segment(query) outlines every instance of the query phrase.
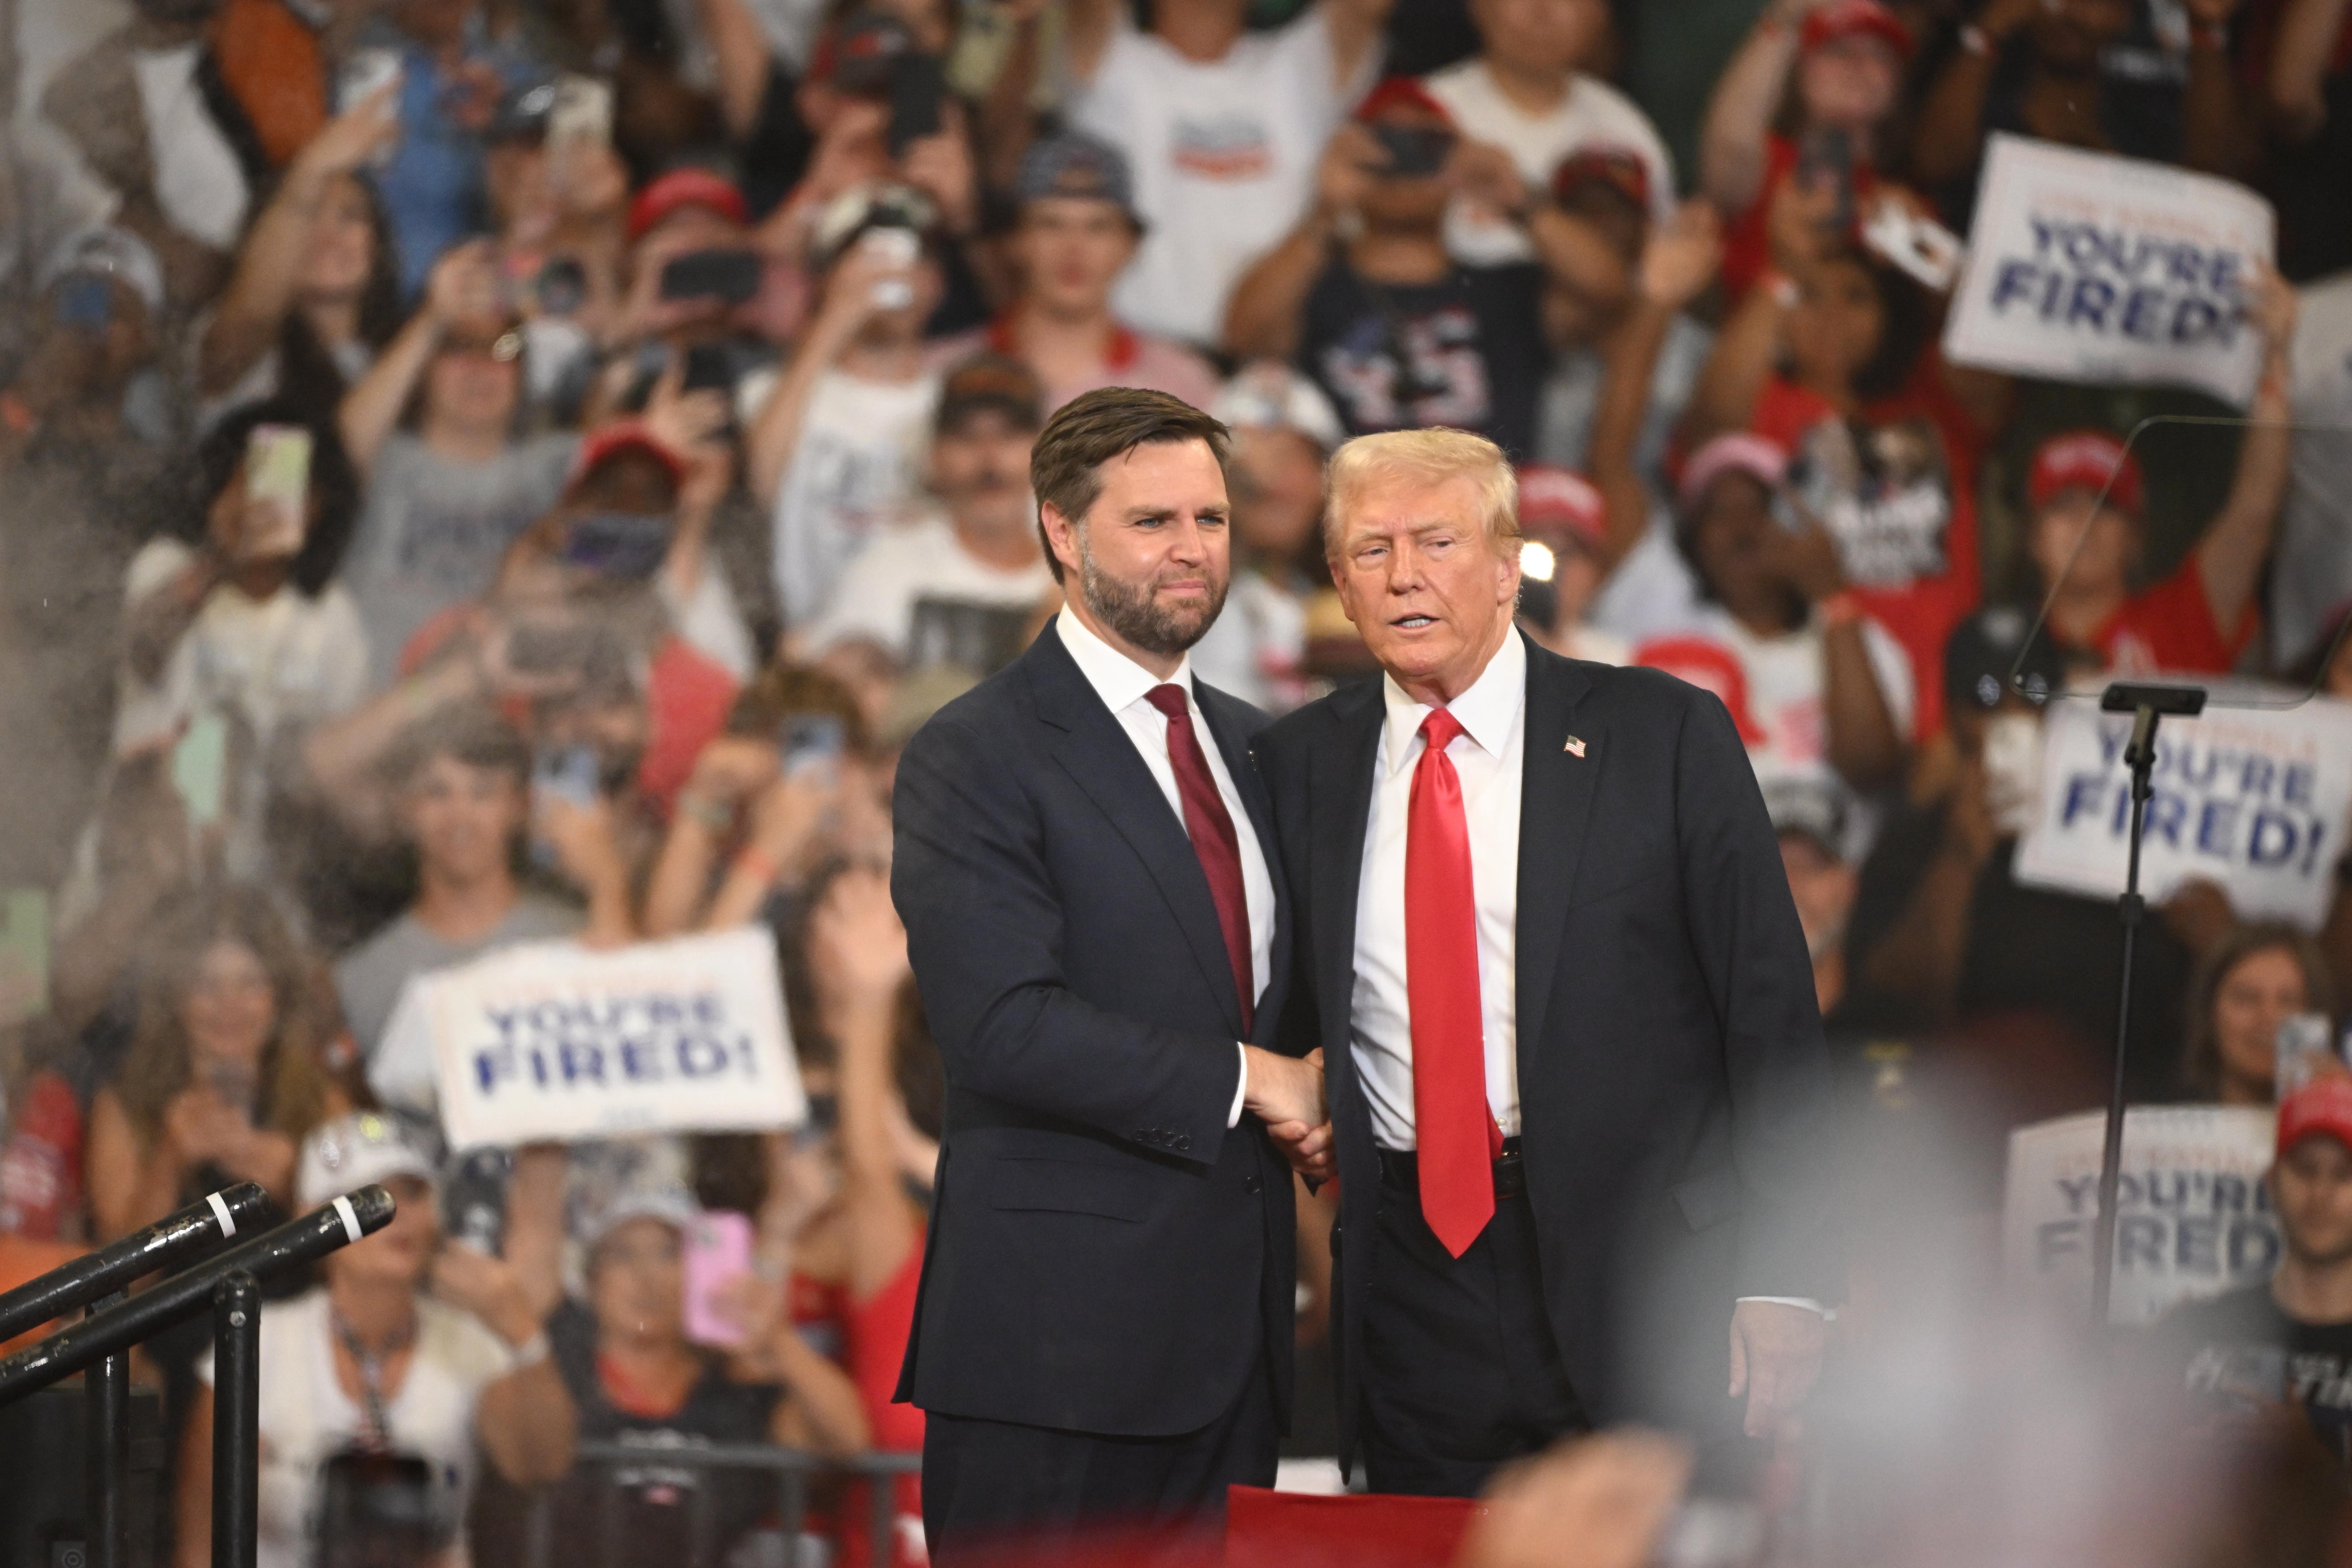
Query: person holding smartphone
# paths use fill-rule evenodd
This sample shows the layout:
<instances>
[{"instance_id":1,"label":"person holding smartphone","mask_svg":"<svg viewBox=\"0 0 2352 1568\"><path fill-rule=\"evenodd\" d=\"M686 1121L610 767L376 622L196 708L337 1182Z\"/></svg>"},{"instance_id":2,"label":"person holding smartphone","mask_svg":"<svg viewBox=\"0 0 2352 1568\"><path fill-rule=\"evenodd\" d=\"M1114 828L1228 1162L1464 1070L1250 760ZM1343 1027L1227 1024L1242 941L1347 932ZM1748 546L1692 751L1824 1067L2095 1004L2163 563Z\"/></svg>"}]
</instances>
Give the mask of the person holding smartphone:
<instances>
[{"instance_id":1,"label":"person holding smartphone","mask_svg":"<svg viewBox=\"0 0 2352 1568\"><path fill-rule=\"evenodd\" d=\"M509 1262L441 1238L436 1163L395 1118L362 1110L321 1124L303 1142L295 1191L304 1209L369 1184L383 1184L398 1206L389 1226L322 1262L323 1286L271 1307L261 1317L257 1564L278 1568L384 1559L342 1556L359 1546L395 1552L421 1568L459 1543L482 1455L503 1478L520 1486L551 1482L570 1467L578 1426L551 1358L544 1318L552 1297ZM178 1471L177 1545L179 1568L200 1568L210 1560L214 1372L209 1350L201 1359Z\"/></svg>"},{"instance_id":2,"label":"person holding smartphone","mask_svg":"<svg viewBox=\"0 0 2352 1568\"><path fill-rule=\"evenodd\" d=\"M1517 460L1533 455L1537 398L1551 356L1542 328L1546 289L1622 294L1622 264L1596 229L1529 190L1504 150L1468 140L1448 110L1416 80L1391 78L1369 94L1332 138L1320 162L1315 210L1236 282L1224 320L1223 347L1235 356L1292 359L1329 396L1349 434L1439 425L1486 436ZM1537 259L1474 266L1455 261L1446 247L1444 217L1455 197L1470 194L1515 216Z\"/></svg>"}]
</instances>

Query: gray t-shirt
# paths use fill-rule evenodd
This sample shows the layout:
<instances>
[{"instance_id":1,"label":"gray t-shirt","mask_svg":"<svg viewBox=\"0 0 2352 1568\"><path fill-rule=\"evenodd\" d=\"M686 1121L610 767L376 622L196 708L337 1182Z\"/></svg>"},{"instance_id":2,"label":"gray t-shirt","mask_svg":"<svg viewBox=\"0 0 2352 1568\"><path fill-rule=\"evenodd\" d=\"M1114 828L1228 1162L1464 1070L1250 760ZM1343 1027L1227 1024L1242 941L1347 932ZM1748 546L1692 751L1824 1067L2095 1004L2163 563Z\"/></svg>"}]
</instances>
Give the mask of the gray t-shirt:
<instances>
[{"instance_id":1,"label":"gray t-shirt","mask_svg":"<svg viewBox=\"0 0 2352 1568\"><path fill-rule=\"evenodd\" d=\"M372 1059L406 981L411 975L462 963L497 948L573 935L583 923L578 910L544 897L525 893L494 930L469 942L452 942L430 931L407 912L340 958L334 969L336 985L347 1024L364 1057Z\"/></svg>"},{"instance_id":2,"label":"gray t-shirt","mask_svg":"<svg viewBox=\"0 0 2352 1568\"><path fill-rule=\"evenodd\" d=\"M395 432L386 439L367 482L367 498L341 574L366 631L373 673L380 684L393 679L403 647L420 626L441 610L487 591L507 546L559 500L577 447L577 436L555 432L509 445L498 458L480 463L456 462L434 453L412 433Z\"/></svg>"}]
</instances>

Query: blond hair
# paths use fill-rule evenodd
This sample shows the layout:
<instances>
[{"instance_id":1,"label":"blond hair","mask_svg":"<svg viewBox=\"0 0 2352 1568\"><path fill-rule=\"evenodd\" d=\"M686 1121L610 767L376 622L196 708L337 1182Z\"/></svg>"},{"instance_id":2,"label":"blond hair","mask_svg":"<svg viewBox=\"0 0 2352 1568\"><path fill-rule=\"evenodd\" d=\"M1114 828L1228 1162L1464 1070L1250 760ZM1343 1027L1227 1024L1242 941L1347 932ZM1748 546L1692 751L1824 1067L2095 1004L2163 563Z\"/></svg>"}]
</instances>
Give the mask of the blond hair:
<instances>
[{"instance_id":1,"label":"blond hair","mask_svg":"<svg viewBox=\"0 0 2352 1568\"><path fill-rule=\"evenodd\" d=\"M1499 548L1522 537L1517 513L1517 484L1514 469L1497 445L1472 433L1442 426L1376 433L1355 437L1339 446L1328 462L1325 530L1326 558L1336 559L1348 502L1373 487L1401 482L1412 487L1434 487L1456 479L1468 479L1478 492L1478 506L1486 534Z\"/></svg>"}]
</instances>

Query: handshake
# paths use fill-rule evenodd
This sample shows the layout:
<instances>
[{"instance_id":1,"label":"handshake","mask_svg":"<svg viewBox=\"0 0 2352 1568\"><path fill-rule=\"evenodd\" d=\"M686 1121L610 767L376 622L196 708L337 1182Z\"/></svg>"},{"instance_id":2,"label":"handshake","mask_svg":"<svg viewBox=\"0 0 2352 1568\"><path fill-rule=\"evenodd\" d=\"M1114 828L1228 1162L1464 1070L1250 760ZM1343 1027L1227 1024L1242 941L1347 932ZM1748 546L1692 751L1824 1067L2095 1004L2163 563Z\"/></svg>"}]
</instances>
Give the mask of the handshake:
<instances>
[{"instance_id":1,"label":"handshake","mask_svg":"<svg viewBox=\"0 0 2352 1568\"><path fill-rule=\"evenodd\" d=\"M1332 1132L1326 1099L1321 1049L1298 1059L1253 1047L1245 1047L1244 1110L1258 1117L1287 1163L1310 1182L1321 1182L1333 1176Z\"/></svg>"}]
</instances>

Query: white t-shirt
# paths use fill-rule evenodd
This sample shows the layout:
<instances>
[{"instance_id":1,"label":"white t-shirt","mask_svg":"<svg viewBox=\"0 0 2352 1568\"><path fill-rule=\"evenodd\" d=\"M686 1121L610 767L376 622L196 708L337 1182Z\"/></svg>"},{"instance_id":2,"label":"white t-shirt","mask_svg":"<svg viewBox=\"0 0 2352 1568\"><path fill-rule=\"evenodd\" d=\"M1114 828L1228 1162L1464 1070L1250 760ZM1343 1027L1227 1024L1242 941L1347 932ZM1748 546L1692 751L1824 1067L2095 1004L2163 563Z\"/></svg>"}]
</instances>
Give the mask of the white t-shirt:
<instances>
[{"instance_id":1,"label":"white t-shirt","mask_svg":"<svg viewBox=\"0 0 2352 1568\"><path fill-rule=\"evenodd\" d=\"M2352 594L2352 495L2344 479L2352 469L2352 271L2304 287L2293 346L2292 416L2301 426L2294 436L2290 462L2290 488L2284 506L2271 583L2271 633L2273 654L2282 666L2300 659L2326 627L2330 617Z\"/></svg>"},{"instance_id":2,"label":"white t-shirt","mask_svg":"<svg viewBox=\"0 0 2352 1568\"><path fill-rule=\"evenodd\" d=\"M168 49L136 51L133 61L147 131L157 202L175 227L217 249L233 249L242 231L250 196L242 166L206 107L195 74L201 42L192 42Z\"/></svg>"},{"instance_id":3,"label":"white t-shirt","mask_svg":"<svg viewBox=\"0 0 2352 1568\"><path fill-rule=\"evenodd\" d=\"M1244 571L1234 575L1223 613L1189 653L1196 678L1267 711L1283 712L1301 705L1307 695L1303 666L1307 639L1307 609L1302 598L1255 571Z\"/></svg>"},{"instance_id":4,"label":"white t-shirt","mask_svg":"<svg viewBox=\"0 0 2352 1568\"><path fill-rule=\"evenodd\" d=\"M365 1425L362 1410L343 1390L333 1371L333 1323L324 1289L266 1307L261 1318L257 1563L260 1568L306 1568L315 1556L311 1539L324 1462L357 1441ZM432 1470L434 1520L455 1531L458 1563L465 1560L462 1526L476 1472L475 1414L483 1387L513 1369L513 1352L472 1315L432 1299L419 1299L415 1345L400 1386L386 1413L395 1450L423 1458ZM195 1373L208 1388L214 1380L212 1352L204 1352Z\"/></svg>"},{"instance_id":5,"label":"white t-shirt","mask_svg":"<svg viewBox=\"0 0 2352 1568\"><path fill-rule=\"evenodd\" d=\"M907 510L939 393L940 376L930 372L901 384L867 381L828 368L813 387L799 442L780 489L772 524L772 560L782 616L788 628L804 626L832 602L841 573L881 526L902 518Z\"/></svg>"},{"instance_id":6,"label":"white t-shirt","mask_svg":"<svg viewBox=\"0 0 2352 1568\"><path fill-rule=\"evenodd\" d=\"M1023 567L1007 569L989 564L969 552L946 517L932 513L878 532L842 574L830 605L807 633L812 653L850 637L869 637L911 663L931 662L912 647L919 605L972 605L1025 616L1039 607L1055 585L1042 557Z\"/></svg>"},{"instance_id":7,"label":"white t-shirt","mask_svg":"<svg viewBox=\"0 0 2352 1568\"><path fill-rule=\"evenodd\" d=\"M1122 17L1092 79L1069 106L1073 124L1121 150L1132 173L1137 205L1149 227L1135 259L1119 281L1113 301L1117 315L1136 328L1201 344L1217 341L1231 286L1252 261L1276 246L1308 207L1318 160L1349 105L1369 81L1376 60L1367 58L1360 83L1339 84L1324 12L1318 5L1279 30L1246 33L1219 61L1191 61L1155 35L1135 31Z\"/></svg>"},{"instance_id":8,"label":"white t-shirt","mask_svg":"<svg viewBox=\"0 0 2352 1568\"><path fill-rule=\"evenodd\" d=\"M121 671L114 736L118 752L210 709L229 710L240 716L264 748L283 726L310 724L349 711L366 693L370 685L366 642L354 604L340 584L331 584L314 599L289 584L259 602L226 584L214 588L154 682L142 681L126 667ZM125 603L133 605L176 576L194 557L190 547L175 539L152 540L135 555L126 574Z\"/></svg>"},{"instance_id":9,"label":"white t-shirt","mask_svg":"<svg viewBox=\"0 0 2352 1568\"><path fill-rule=\"evenodd\" d=\"M1588 146L1618 146L1637 153L1648 168L1653 220L1662 220L1673 211L1675 192L1671 157L1648 117L1617 89L1596 78L1577 72L1561 101L1546 114L1529 115L1505 97L1482 59L1474 58L1430 75L1423 84L1452 114L1461 133L1471 140L1497 145L1510 153L1523 180L1547 193L1559 164L1572 153ZM1496 219L1483 220L1459 204L1447 216L1448 247L1464 261L1487 265L1534 259L1533 248L1517 227Z\"/></svg>"},{"instance_id":10,"label":"white t-shirt","mask_svg":"<svg viewBox=\"0 0 2352 1568\"><path fill-rule=\"evenodd\" d=\"M1859 861L1876 828L1875 816L1831 765L1826 745L1826 659L1823 629L1816 623L1777 637L1759 637L1717 605L1702 608L1693 636L1726 650L1738 668L1745 691L1731 689L1686 659L1636 649L1636 661L1660 664L1678 676L1713 690L1724 700L1743 733L1759 784L1767 786L1789 781L1820 782L1850 798L1848 857ZM1909 735L1914 725L1914 689L1910 661L1899 644L1874 620L1861 622L1871 666L1897 735Z\"/></svg>"}]
</instances>

